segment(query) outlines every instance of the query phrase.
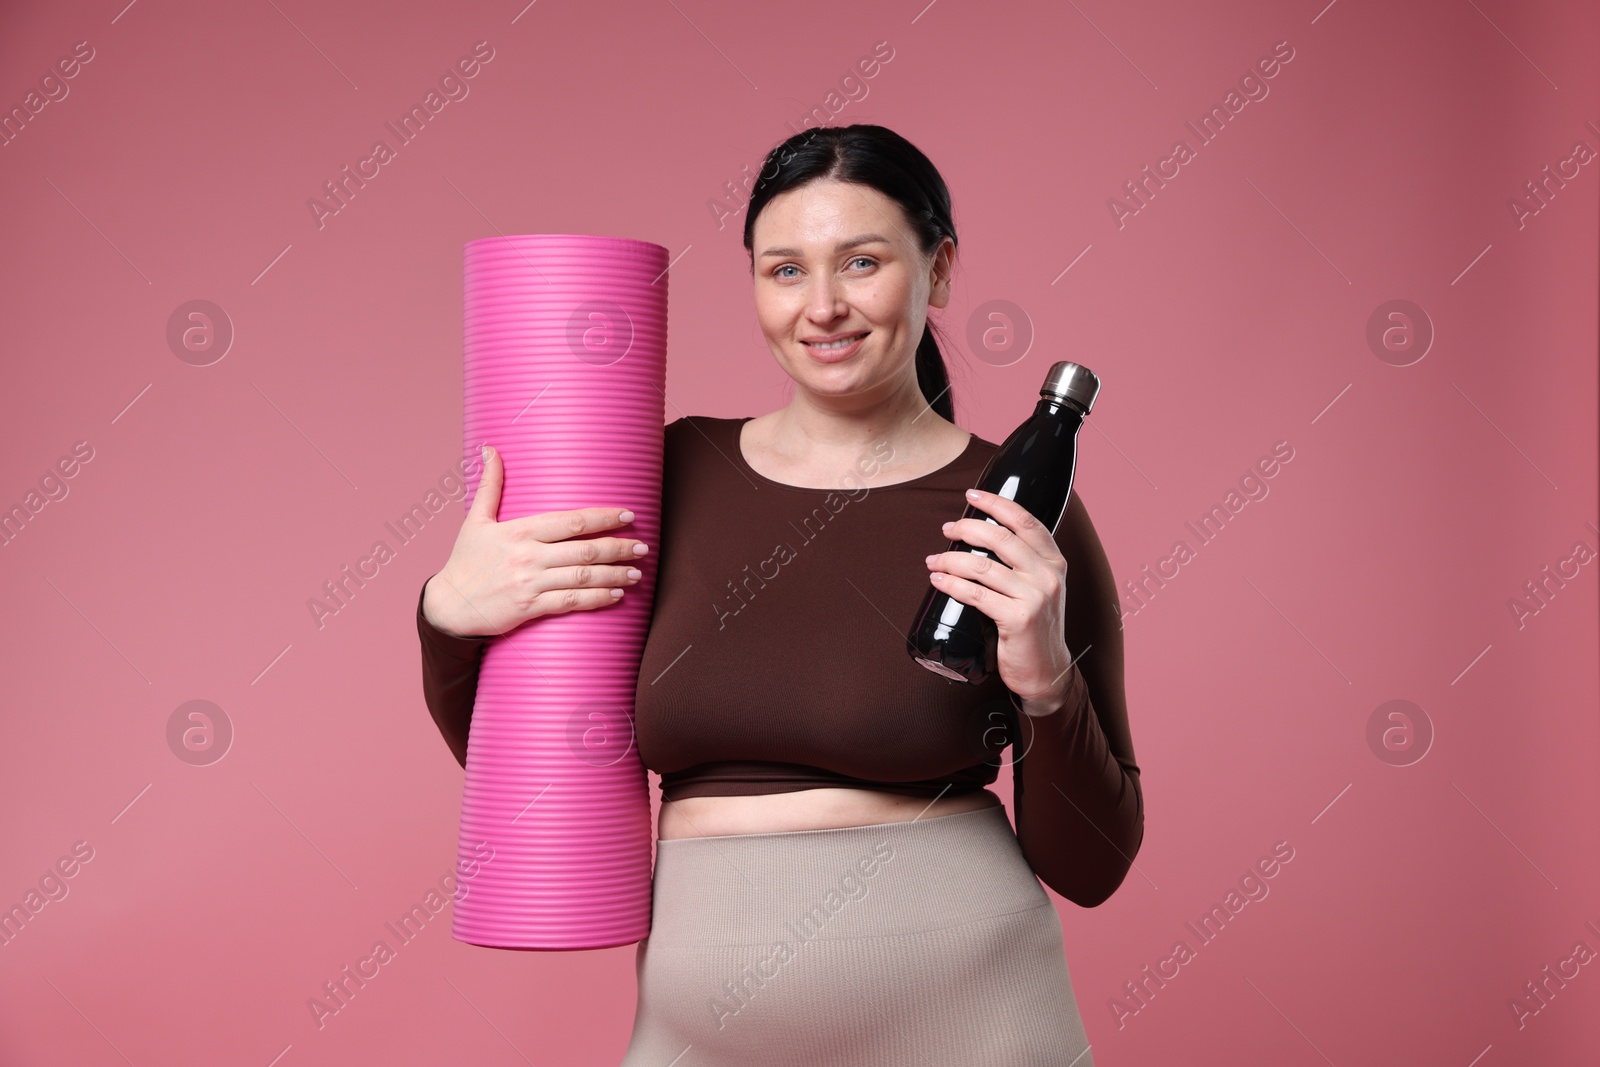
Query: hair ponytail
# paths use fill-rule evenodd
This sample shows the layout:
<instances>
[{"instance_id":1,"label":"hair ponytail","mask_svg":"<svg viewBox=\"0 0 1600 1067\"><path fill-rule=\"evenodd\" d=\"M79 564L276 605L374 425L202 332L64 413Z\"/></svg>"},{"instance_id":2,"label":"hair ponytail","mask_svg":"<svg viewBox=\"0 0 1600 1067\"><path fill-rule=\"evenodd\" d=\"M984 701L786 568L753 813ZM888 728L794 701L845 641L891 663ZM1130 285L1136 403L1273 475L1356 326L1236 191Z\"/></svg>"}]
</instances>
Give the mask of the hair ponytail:
<instances>
[{"instance_id":1,"label":"hair ponytail","mask_svg":"<svg viewBox=\"0 0 1600 1067\"><path fill-rule=\"evenodd\" d=\"M949 421L954 422L953 405L947 368L933 331L931 322L927 322L917 348L915 360L918 384L924 398L937 414Z\"/></svg>"}]
</instances>

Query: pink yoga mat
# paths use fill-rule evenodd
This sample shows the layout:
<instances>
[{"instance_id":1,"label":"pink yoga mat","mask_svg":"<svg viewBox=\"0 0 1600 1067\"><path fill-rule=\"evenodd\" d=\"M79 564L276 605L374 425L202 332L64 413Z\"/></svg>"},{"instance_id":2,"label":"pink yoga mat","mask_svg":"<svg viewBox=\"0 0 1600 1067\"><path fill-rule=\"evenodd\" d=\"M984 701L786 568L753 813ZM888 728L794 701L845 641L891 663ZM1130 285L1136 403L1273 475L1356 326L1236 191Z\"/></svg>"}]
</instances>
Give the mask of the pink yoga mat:
<instances>
[{"instance_id":1,"label":"pink yoga mat","mask_svg":"<svg viewBox=\"0 0 1600 1067\"><path fill-rule=\"evenodd\" d=\"M659 546L667 311L667 249L651 242L594 235L534 234L479 239L464 245L464 450L472 458L487 442L501 453L506 472L498 520L590 506L627 507L636 513L633 523L594 535L637 537L652 549L637 565L644 575L615 606L537 617L485 647L469 739L458 848L461 870L477 869L453 910L453 936L476 945L524 949L592 949L636 942L650 932L652 830L646 774L634 745L633 706L638 669L651 616Z\"/></svg>"}]
</instances>

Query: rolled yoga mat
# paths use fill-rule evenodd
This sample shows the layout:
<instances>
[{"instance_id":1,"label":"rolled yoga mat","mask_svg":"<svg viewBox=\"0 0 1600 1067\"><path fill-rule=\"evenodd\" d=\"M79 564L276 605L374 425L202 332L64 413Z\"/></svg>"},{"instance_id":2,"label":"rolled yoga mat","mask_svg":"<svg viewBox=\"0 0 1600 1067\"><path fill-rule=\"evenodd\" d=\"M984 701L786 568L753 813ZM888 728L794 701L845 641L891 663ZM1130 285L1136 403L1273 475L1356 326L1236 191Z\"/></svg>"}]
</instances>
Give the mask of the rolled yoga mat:
<instances>
[{"instance_id":1,"label":"rolled yoga mat","mask_svg":"<svg viewBox=\"0 0 1600 1067\"><path fill-rule=\"evenodd\" d=\"M587 536L638 537L652 548L636 565L644 574L615 605L538 617L485 645L469 737L458 847L459 894L453 912L453 937L480 946L526 949L591 949L637 942L650 931L652 841L647 777L634 743L633 706L638 670L651 616L659 547L667 312L667 249L651 242L595 235L530 234L466 242L464 264L464 452L471 461L486 442L503 456L505 478L498 520L591 506L631 508L633 523ZM467 488L467 507L476 489L476 476Z\"/></svg>"}]
</instances>

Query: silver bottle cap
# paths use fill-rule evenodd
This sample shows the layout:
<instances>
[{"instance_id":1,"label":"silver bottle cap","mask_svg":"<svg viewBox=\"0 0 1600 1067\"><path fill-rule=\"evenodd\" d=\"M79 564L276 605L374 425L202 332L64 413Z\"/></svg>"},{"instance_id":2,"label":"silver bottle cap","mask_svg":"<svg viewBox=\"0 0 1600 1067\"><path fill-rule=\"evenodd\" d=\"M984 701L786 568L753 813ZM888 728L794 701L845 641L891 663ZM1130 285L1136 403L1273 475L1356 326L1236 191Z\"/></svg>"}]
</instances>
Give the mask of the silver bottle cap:
<instances>
[{"instance_id":1,"label":"silver bottle cap","mask_svg":"<svg viewBox=\"0 0 1600 1067\"><path fill-rule=\"evenodd\" d=\"M1100 388L1100 382L1097 376L1086 367L1074 362L1062 361L1051 366L1041 390L1041 395L1050 394L1060 398L1072 400L1087 412L1091 410Z\"/></svg>"}]
</instances>

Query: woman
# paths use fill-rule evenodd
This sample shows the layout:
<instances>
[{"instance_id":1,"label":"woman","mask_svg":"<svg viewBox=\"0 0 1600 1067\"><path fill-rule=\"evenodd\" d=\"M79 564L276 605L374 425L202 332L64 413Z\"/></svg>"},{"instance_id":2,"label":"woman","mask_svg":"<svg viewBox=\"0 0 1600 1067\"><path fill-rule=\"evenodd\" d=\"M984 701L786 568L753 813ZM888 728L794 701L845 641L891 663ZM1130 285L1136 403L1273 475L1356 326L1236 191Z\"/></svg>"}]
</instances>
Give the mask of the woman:
<instances>
[{"instance_id":1,"label":"woman","mask_svg":"<svg viewBox=\"0 0 1600 1067\"><path fill-rule=\"evenodd\" d=\"M774 148L752 193L744 230L761 333L795 387L786 407L752 419L683 416L665 427L661 541L654 606L634 707L639 757L663 778L650 936L638 944L639 1007L624 1067L741 1064L1092 1064L1065 957L1059 917L1038 879L1085 908L1102 903L1122 882L1143 839L1143 803L1123 694L1121 637L1113 578L1080 496L1075 493L1055 535L1013 501L982 494L972 502L995 523L959 516L996 445L956 427L945 368L926 314L949 303L955 237L947 188L929 160L906 140L879 126L807 130ZM481 643L542 614L604 608L640 579L650 547L624 536L580 537L627 524L625 508L593 507L496 523L502 463L488 450L482 483L447 564L424 585L417 612L428 707L463 767ZM905 654L904 630L930 584L992 616L999 632L998 672L979 687L944 679ZM1015 833L993 791L1003 747L1014 742ZM993 561L942 549L956 539L993 551Z\"/></svg>"}]
</instances>

